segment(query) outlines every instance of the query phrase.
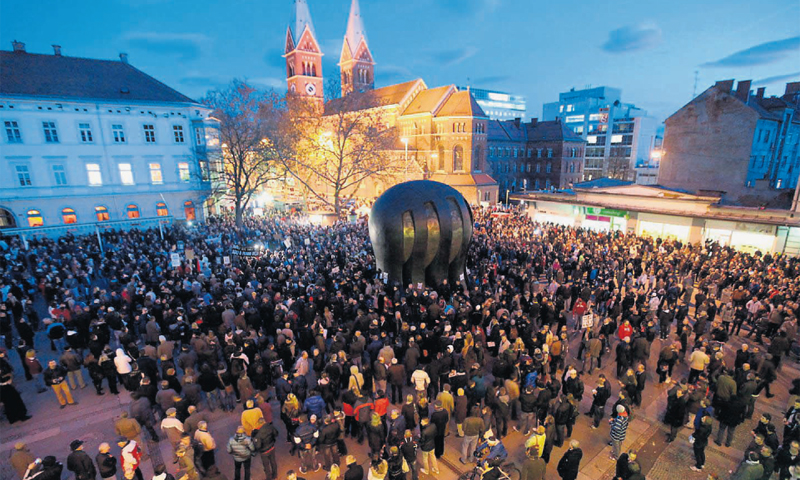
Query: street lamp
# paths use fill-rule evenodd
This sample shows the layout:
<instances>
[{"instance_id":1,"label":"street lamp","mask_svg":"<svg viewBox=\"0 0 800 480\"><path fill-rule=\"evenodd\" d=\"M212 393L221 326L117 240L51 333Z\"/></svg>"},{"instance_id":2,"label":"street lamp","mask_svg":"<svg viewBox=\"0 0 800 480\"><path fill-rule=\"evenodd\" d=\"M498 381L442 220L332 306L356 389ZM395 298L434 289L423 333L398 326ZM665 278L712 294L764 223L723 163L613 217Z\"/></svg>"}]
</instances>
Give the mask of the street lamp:
<instances>
[{"instance_id":1,"label":"street lamp","mask_svg":"<svg viewBox=\"0 0 800 480\"><path fill-rule=\"evenodd\" d=\"M401 137L401 141L404 145L405 153L405 172L404 181L408 181L408 147L409 139L405 137Z\"/></svg>"}]
</instances>

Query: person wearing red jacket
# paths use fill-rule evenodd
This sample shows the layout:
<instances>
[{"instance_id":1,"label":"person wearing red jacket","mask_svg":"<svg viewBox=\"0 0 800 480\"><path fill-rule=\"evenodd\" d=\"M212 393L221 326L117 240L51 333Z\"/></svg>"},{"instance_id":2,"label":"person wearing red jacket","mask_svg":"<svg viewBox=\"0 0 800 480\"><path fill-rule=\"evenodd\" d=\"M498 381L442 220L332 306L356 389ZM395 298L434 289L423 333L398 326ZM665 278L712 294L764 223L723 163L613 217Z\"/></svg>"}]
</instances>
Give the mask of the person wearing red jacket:
<instances>
[{"instance_id":1,"label":"person wearing red jacket","mask_svg":"<svg viewBox=\"0 0 800 480\"><path fill-rule=\"evenodd\" d=\"M388 398L383 390L377 390L376 398L373 403L373 411L379 415L381 419L382 424L386 427L386 418L388 407L390 403Z\"/></svg>"},{"instance_id":2,"label":"person wearing red jacket","mask_svg":"<svg viewBox=\"0 0 800 480\"><path fill-rule=\"evenodd\" d=\"M633 333L633 328L628 320L626 320L618 327L618 336L621 341L624 341L625 338L630 338Z\"/></svg>"},{"instance_id":3,"label":"person wearing red jacket","mask_svg":"<svg viewBox=\"0 0 800 480\"><path fill-rule=\"evenodd\" d=\"M133 472L137 480L143 480L143 476L139 467L141 462L142 453L140 448L136 441L124 437L120 437L117 443L121 449L120 460L121 469L124 475L125 472Z\"/></svg>"}]
</instances>

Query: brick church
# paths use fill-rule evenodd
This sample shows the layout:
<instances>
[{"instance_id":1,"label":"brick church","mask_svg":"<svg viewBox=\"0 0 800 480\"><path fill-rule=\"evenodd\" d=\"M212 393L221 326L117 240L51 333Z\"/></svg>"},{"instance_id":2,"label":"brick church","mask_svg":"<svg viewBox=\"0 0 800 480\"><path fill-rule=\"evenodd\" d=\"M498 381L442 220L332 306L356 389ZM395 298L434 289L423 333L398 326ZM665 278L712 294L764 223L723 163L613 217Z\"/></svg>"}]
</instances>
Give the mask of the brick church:
<instances>
[{"instance_id":1,"label":"brick church","mask_svg":"<svg viewBox=\"0 0 800 480\"><path fill-rule=\"evenodd\" d=\"M369 48L358 0L352 0L351 7L339 63L341 96L370 92L375 104L364 108L382 108L389 112L389 120L397 130L400 141L393 156L402 160L407 153L414 168L408 172L407 179L428 179L448 184L462 193L468 202L476 205L482 203L495 204L498 200L498 183L492 178L487 159L487 134L489 119L468 90L459 90L454 84L431 88L421 79L375 88L374 75L376 64ZM325 103L323 91L322 52L315 32L306 0L294 0L293 17L287 29L285 49L287 84L290 92L307 96L319 102L323 115L335 109L338 98ZM369 183L367 196L375 196L391 186L377 180ZM403 182L402 175L394 183Z\"/></svg>"}]
</instances>

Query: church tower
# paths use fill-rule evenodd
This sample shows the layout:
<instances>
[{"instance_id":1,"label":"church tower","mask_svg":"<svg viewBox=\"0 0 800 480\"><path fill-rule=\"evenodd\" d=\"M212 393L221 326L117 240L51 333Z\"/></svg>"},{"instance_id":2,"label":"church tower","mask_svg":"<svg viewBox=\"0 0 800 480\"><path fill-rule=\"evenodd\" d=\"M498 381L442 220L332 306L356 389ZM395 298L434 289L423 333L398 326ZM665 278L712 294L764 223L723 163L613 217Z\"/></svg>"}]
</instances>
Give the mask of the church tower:
<instances>
[{"instance_id":1,"label":"church tower","mask_svg":"<svg viewBox=\"0 0 800 480\"><path fill-rule=\"evenodd\" d=\"M365 30L361 16L358 0L352 0L348 22L339 64L341 73L341 87L343 96L353 92L362 92L374 89L374 61L368 47Z\"/></svg>"},{"instance_id":2,"label":"church tower","mask_svg":"<svg viewBox=\"0 0 800 480\"><path fill-rule=\"evenodd\" d=\"M323 100L322 52L316 38L307 2L306 0L294 0L292 19L287 29L285 49L285 54L287 73L287 84L289 92L317 100L322 104Z\"/></svg>"}]
</instances>

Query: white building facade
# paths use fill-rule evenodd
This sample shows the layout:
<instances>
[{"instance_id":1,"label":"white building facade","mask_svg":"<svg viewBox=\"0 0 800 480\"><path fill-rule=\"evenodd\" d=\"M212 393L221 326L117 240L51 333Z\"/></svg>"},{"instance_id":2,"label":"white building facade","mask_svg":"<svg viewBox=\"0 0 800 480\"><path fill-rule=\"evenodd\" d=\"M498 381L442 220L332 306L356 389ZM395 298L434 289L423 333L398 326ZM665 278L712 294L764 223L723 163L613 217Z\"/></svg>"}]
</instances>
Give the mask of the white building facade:
<instances>
[{"instance_id":1,"label":"white building facade","mask_svg":"<svg viewBox=\"0 0 800 480\"><path fill-rule=\"evenodd\" d=\"M61 56L58 47L53 55L29 54L16 42L13 51L0 52L0 155L0 227L30 228L166 217L190 221L202 219L205 201L210 191L211 162L219 148L218 122L210 116L210 110L131 66L124 55L117 61L94 60Z\"/></svg>"}]
</instances>

